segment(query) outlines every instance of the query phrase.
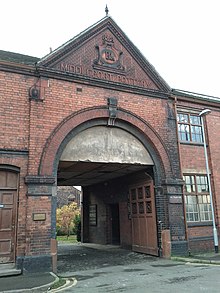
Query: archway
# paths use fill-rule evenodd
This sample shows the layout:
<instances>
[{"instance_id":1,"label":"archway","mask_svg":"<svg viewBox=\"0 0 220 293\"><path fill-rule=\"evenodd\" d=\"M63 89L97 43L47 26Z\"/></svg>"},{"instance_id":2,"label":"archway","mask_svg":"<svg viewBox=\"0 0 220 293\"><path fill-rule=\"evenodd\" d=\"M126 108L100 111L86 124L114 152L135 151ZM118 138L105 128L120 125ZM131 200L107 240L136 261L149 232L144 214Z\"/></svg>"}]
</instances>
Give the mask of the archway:
<instances>
[{"instance_id":1,"label":"archway","mask_svg":"<svg viewBox=\"0 0 220 293\"><path fill-rule=\"evenodd\" d=\"M92 242L102 244L119 244L125 247L133 247L136 251L149 253L158 255L157 229L155 203L153 185L153 180L147 173L153 174L153 169L154 163L150 155L144 146L138 139L128 132L118 127L110 127L102 125L90 127L76 134L67 144L63 151L59 161L57 179L58 185L68 185L66 186L81 185L83 188L83 211L82 236L83 242ZM137 186L137 194L132 193L130 199L129 190L131 185L133 185L132 192L135 184ZM142 196L140 193L141 189L143 192ZM148 190L148 194L144 193ZM146 237L142 237L143 233ZM149 190L147 188L151 186Z\"/></svg>"},{"instance_id":2,"label":"archway","mask_svg":"<svg viewBox=\"0 0 220 293\"><path fill-rule=\"evenodd\" d=\"M39 167L39 175L56 175L60 157L66 145L72 138L76 134L90 127L100 125L104 126L108 125L109 116L107 107L96 107L94 108L88 108L72 114L61 122L52 133L48 139L43 150ZM130 133L141 141L151 155L152 158L156 167L159 180L168 176L172 176L172 165L169 158L168 152L163 142L158 133L154 130L152 126L144 120L128 111L119 108L117 114L117 119L114 126L123 129Z\"/></svg>"},{"instance_id":3,"label":"archway","mask_svg":"<svg viewBox=\"0 0 220 293\"><path fill-rule=\"evenodd\" d=\"M135 172L132 168L131 177L128 177L123 184L142 184L142 189L146 186L146 182L143 182L146 176L153 178L153 188L155 195L155 208L157 212L157 219L155 218L157 232L158 246L159 250L161 246L161 223L163 223L163 229L169 229L172 213L169 212L167 199L164 193L165 188L160 186L167 184L170 184L178 186L178 187L172 187L172 190L179 188L179 184L176 180L172 170L172 165L169 157L169 153L165 147L162 140L156 131L147 122L128 111L122 109L118 109L117 118L113 126L109 127L108 124L109 113L107 107L97 107L88 109L75 113L66 118L53 132L47 141L47 142L42 153L41 162L39 169L39 175L44 177L47 176L53 176L57 177L57 172L59 167L59 163L65 148L70 141L78 134L91 128L101 126L107 128L114 128L120 129L128 133L141 143L150 156L154 164L149 167L140 165L141 169L140 172ZM56 208L56 202L52 199L52 224L53 226ZM90 193L87 186L84 187L84 195ZM86 239L85 224L84 226L84 241L91 241L90 239ZM52 226L52 238L56 238L55 230ZM116 184L112 181L112 187ZM113 201L108 204L115 204ZM135 164L131 164L133 169ZM108 166L112 163L106 163ZM89 214L89 210L87 210L86 213ZM97 183L95 187L99 187ZM126 194L126 198L128 198L128 194ZM82 162L86 164L89 162ZM120 180L116 178L113 180ZM137 180L134 182L131 180ZM90 162L89 164L94 164Z\"/></svg>"}]
</instances>

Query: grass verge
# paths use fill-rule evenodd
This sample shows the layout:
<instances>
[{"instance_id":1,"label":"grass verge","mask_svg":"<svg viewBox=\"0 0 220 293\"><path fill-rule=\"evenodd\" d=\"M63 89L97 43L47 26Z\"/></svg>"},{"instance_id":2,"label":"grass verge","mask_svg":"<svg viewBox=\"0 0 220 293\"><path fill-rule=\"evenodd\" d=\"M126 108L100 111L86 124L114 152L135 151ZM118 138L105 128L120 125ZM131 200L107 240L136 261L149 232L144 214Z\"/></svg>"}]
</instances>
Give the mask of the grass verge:
<instances>
[{"instance_id":1,"label":"grass verge","mask_svg":"<svg viewBox=\"0 0 220 293\"><path fill-rule=\"evenodd\" d=\"M66 280L63 278L59 278L55 283L54 282L52 286L51 284L51 288L50 286L49 291L55 289L56 289L62 286L66 283Z\"/></svg>"},{"instance_id":2,"label":"grass verge","mask_svg":"<svg viewBox=\"0 0 220 293\"><path fill-rule=\"evenodd\" d=\"M75 235L70 235L69 237L65 236L57 236L57 241L64 242L75 243L79 242L77 240L77 236Z\"/></svg>"}]
</instances>

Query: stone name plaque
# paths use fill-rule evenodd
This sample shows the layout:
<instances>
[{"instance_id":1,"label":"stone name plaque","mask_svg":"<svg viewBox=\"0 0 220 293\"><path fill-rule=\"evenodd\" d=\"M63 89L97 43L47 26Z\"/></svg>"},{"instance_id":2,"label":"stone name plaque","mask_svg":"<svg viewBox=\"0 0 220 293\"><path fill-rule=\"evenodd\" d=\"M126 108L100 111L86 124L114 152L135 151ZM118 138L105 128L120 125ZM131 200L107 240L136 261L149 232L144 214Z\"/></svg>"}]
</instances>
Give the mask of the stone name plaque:
<instances>
[{"instance_id":1,"label":"stone name plaque","mask_svg":"<svg viewBox=\"0 0 220 293\"><path fill-rule=\"evenodd\" d=\"M33 213L33 220L36 221L45 221L46 219L46 213Z\"/></svg>"},{"instance_id":2,"label":"stone name plaque","mask_svg":"<svg viewBox=\"0 0 220 293\"><path fill-rule=\"evenodd\" d=\"M176 195L177 196L174 195L172 196L170 196L169 199L169 203L174 204L181 204L182 202L182 196Z\"/></svg>"}]
</instances>

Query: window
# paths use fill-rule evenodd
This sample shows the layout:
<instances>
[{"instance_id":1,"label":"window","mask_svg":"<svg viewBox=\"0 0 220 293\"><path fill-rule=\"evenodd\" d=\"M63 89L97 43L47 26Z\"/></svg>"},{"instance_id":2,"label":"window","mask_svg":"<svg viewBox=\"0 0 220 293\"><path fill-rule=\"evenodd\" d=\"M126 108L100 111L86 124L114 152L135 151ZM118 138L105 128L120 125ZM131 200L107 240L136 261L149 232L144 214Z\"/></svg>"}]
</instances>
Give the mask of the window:
<instances>
[{"instance_id":1,"label":"window","mask_svg":"<svg viewBox=\"0 0 220 293\"><path fill-rule=\"evenodd\" d=\"M178 123L178 130L180 141L196 142L201 143L203 142L202 131L202 126L201 119L198 115L194 115L185 113L178 113L177 117Z\"/></svg>"},{"instance_id":2,"label":"window","mask_svg":"<svg viewBox=\"0 0 220 293\"><path fill-rule=\"evenodd\" d=\"M194 222L211 221L212 219L211 206L210 201L210 197L208 185L207 176L203 175L186 175L184 176L185 184L185 196L186 212L186 216L187 222Z\"/></svg>"}]
</instances>

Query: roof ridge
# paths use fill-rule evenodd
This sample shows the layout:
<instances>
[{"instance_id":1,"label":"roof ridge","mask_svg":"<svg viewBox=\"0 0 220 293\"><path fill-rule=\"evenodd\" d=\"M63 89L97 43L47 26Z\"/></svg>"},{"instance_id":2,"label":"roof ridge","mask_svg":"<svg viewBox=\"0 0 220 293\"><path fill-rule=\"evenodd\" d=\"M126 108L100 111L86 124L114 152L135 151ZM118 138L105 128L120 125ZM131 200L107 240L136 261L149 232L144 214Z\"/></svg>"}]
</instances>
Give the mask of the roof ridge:
<instances>
[{"instance_id":1,"label":"roof ridge","mask_svg":"<svg viewBox=\"0 0 220 293\"><path fill-rule=\"evenodd\" d=\"M42 62L49 57L53 56L58 51L72 42L84 34L91 29L96 26L100 23L109 18L112 19L110 16L106 16L104 17L92 25L88 27L70 39L61 45L57 47L57 48L40 59L38 63L41 63Z\"/></svg>"}]
</instances>

